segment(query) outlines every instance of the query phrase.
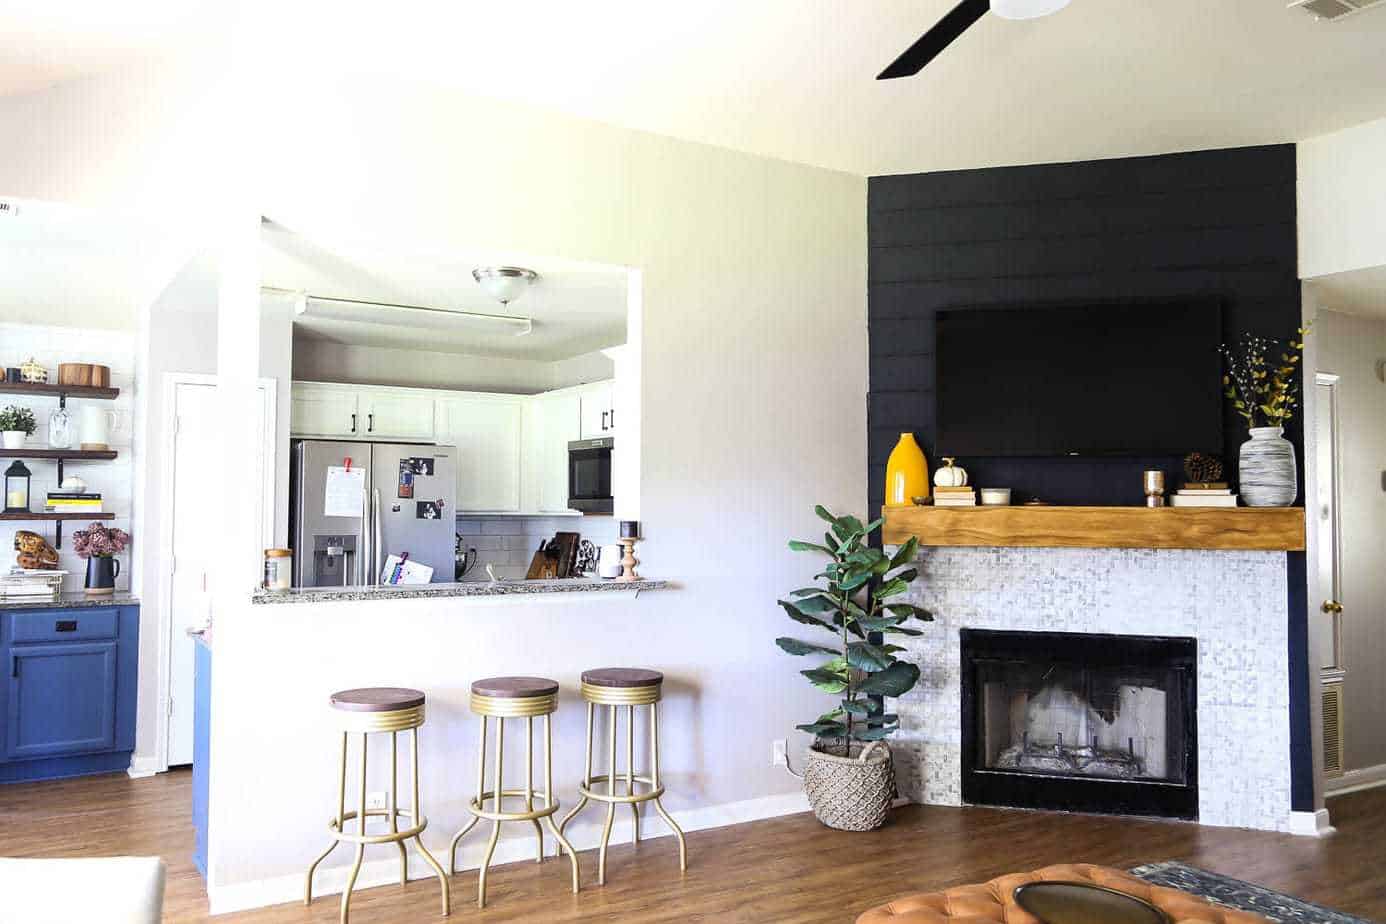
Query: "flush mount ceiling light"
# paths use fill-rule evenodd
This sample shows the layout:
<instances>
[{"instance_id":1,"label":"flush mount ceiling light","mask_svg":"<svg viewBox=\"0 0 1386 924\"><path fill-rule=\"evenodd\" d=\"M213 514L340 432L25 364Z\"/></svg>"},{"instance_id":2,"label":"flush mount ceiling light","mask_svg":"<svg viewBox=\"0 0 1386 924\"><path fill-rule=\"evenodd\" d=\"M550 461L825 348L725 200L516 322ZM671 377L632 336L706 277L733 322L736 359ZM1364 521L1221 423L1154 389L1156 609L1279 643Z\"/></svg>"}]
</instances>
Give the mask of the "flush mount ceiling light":
<instances>
[{"instance_id":1,"label":"flush mount ceiling light","mask_svg":"<svg viewBox=\"0 0 1386 924\"><path fill-rule=\"evenodd\" d=\"M513 336L523 336L532 332L533 322L531 317L488 314L422 306L393 304L304 294L299 300L295 310L298 315L330 320L440 330L455 330L461 327L475 328L479 332L509 334Z\"/></svg>"},{"instance_id":2,"label":"flush mount ceiling light","mask_svg":"<svg viewBox=\"0 0 1386 924\"><path fill-rule=\"evenodd\" d=\"M537 279L538 275L535 271L521 267L505 266L483 267L474 269L472 275L477 282L488 295L506 305L518 298L525 292L529 285Z\"/></svg>"},{"instance_id":3,"label":"flush mount ceiling light","mask_svg":"<svg viewBox=\"0 0 1386 924\"><path fill-rule=\"evenodd\" d=\"M991 12L1003 18L1015 20L1021 20L1038 18L1056 13L1068 5L1069 0L991 0Z\"/></svg>"}]
</instances>

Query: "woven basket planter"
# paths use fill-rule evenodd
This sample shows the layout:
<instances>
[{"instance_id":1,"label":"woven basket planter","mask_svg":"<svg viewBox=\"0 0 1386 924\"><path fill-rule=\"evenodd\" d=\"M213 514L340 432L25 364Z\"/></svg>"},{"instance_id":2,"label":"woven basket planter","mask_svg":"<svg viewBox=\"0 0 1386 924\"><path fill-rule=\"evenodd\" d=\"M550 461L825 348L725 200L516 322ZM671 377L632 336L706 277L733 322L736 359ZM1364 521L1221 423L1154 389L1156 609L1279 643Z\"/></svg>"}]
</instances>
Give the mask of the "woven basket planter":
<instances>
[{"instance_id":1,"label":"woven basket planter","mask_svg":"<svg viewBox=\"0 0 1386 924\"><path fill-rule=\"evenodd\" d=\"M803 777L805 792L815 815L823 824L836 829L852 831L870 831L882 825L896 793L895 777L891 752L883 742L874 742L859 750L854 748L848 758L819 751L816 745L806 753Z\"/></svg>"}]
</instances>

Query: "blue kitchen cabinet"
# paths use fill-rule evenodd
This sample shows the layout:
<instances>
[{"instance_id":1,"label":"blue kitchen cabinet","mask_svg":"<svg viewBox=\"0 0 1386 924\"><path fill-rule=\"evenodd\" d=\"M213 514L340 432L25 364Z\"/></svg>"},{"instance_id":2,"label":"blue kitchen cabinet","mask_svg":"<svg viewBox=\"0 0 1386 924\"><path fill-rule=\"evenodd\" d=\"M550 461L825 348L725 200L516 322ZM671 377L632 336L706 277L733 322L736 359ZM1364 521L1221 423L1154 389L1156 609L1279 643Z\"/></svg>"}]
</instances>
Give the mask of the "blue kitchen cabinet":
<instances>
[{"instance_id":1,"label":"blue kitchen cabinet","mask_svg":"<svg viewBox=\"0 0 1386 924\"><path fill-rule=\"evenodd\" d=\"M0 609L0 661L5 671L5 682L0 685L0 715L5 720L0 751L0 782L54 778L127 769L134 746L139 607L132 605Z\"/></svg>"}]
</instances>

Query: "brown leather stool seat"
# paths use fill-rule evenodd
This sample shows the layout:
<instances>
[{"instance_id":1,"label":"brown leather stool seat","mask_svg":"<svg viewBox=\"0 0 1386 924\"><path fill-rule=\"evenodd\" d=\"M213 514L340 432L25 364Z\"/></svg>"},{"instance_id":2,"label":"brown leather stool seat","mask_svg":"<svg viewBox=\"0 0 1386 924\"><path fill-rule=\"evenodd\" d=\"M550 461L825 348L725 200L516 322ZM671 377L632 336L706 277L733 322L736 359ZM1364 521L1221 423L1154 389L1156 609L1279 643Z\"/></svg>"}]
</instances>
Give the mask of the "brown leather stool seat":
<instances>
[{"instance_id":1,"label":"brown leather stool seat","mask_svg":"<svg viewBox=\"0 0 1386 924\"><path fill-rule=\"evenodd\" d=\"M385 688L357 688L333 693L330 698L331 706L335 709L352 712L382 712L416 708L425 703L425 695L420 691L407 688L383 687Z\"/></svg>"},{"instance_id":2,"label":"brown leather stool seat","mask_svg":"<svg viewBox=\"0 0 1386 924\"><path fill-rule=\"evenodd\" d=\"M545 678L518 676L506 676L482 679L471 683L471 692L478 696L507 699L549 696L557 693L560 685L555 681Z\"/></svg>"},{"instance_id":3,"label":"brown leather stool seat","mask_svg":"<svg viewBox=\"0 0 1386 924\"><path fill-rule=\"evenodd\" d=\"M664 678L661 672L653 670L637 668L601 668L583 671L581 675L581 683L593 686L616 688L633 688L660 685Z\"/></svg>"},{"instance_id":4,"label":"brown leather stool seat","mask_svg":"<svg viewBox=\"0 0 1386 924\"><path fill-rule=\"evenodd\" d=\"M947 924L955 921L970 924L1040 924L1039 920L1019 907L1014 898L1015 889L1024 884L1043 880L1088 883L1128 894L1152 903L1167 915L1172 924L1266 924L1266 918L1214 904L1202 898L1176 889L1152 885L1120 870L1088 864L1064 864L1046 867L1032 872L1005 875L985 883L965 885L934 892L910 895L866 911L857 918L856 924Z\"/></svg>"}]
</instances>

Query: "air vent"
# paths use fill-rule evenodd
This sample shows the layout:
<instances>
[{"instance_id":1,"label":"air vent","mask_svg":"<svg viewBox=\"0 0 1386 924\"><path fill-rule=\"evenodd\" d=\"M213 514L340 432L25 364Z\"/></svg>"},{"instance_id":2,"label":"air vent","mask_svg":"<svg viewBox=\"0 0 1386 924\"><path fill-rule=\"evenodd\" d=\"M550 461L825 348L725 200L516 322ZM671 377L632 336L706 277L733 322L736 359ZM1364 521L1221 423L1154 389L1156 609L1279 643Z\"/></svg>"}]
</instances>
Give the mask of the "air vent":
<instances>
[{"instance_id":1,"label":"air vent","mask_svg":"<svg viewBox=\"0 0 1386 924\"><path fill-rule=\"evenodd\" d=\"M1302 8L1321 21L1334 21L1386 2L1386 0L1293 0L1289 3L1290 8Z\"/></svg>"},{"instance_id":2,"label":"air vent","mask_svg":"<svg viewBox=\"0 0 1386 924\"><path fill-rule=\"evenodd\" d=\"M1341 681L1324 684L1322 688L1322 709L1324 768L1325 776L1334 777L1343 775L1342 697L1343 685Z\"/></svg>"}]
</instances>

